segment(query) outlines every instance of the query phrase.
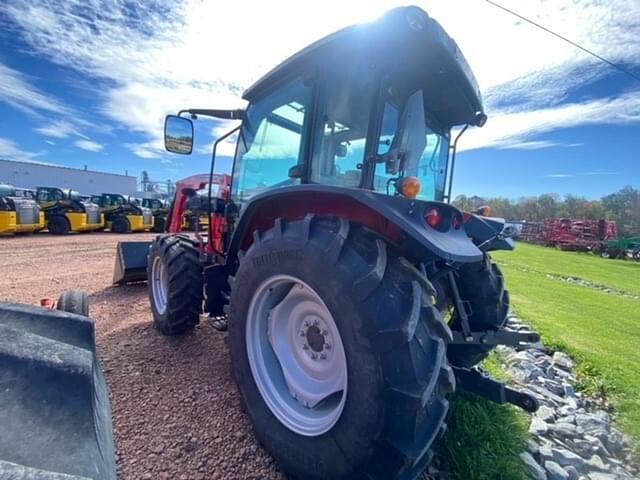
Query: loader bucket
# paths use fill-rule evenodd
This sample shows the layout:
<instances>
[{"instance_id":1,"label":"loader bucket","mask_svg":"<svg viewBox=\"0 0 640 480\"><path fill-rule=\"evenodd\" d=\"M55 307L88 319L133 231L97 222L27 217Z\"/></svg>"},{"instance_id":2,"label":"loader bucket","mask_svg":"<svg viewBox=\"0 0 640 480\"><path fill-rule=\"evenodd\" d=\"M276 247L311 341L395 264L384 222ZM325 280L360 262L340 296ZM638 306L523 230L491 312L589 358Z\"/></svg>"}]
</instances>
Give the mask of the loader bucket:
<instances>
[{"instance_id":1,"label":"loader bucket","mask_svg":"<svg viewBox=\"0 0 640 480\"><path fill-rule=\"evenodd\" d=\"M96 355L93 321L87 317L56 310L48 310L37 307L0 302L0 410L0 478L32 479L36 480L73 479L116 480L115 452L108 390Z\"/></svg>"},{"instance_id":2,"label":"loader bucket","mask_svg":"<svg viewBox=\"0 0 640 480\"><path fill-rule=\"evenodd\" d=\"M133 241L131 242L119 242L117 246L116 259L114 270L113 284L120 285L136 282L142 282L147 280L147 256L151 242L145 241Z\"/></svg>"}]
</instances>

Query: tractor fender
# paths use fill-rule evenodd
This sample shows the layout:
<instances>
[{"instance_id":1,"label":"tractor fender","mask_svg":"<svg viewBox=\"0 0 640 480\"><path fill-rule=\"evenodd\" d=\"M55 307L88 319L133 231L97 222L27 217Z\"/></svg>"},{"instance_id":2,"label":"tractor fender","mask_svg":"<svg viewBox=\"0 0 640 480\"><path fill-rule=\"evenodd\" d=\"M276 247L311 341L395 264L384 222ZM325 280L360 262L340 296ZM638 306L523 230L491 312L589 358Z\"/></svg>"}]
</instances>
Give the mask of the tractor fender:
<instances>
[{"instance_id":1,"label":"tractor fender","mask_svg":"<svg viewBox=\"0 0 640 480\"><path fill-rule=\"evenodd\" d=\"M513 239L499 234L504 233L505 225L505 219L494 217L486 217L474 214L465 214L465 229L467 233L476 245L482 246L482 251L507 250L513 250L515 246Z\"/></svg>"},{"instance_id":2,"label":"tractor fender","mask_svg":"<svg viewBox=\"0 0 640 480\"><path fill-rule=\"evenodd\" d=\"M462 213L451 205L439 202L429 202L385 195L361 189L306 184L275 189L255 196L242 207L229 247L227 265L233 267L239 252L248 248L252 242L254 231L265 231L273 226L275 219L296 220L311 214L321 216L338 216L365 226L399 248L408 258L420 261L440 259L450 262L468 263L480 261L483 257L482 253L465 233L464 227L453 228L453 218L458 216L462 222ZM439 229L428 226L425 220L426 211L436 206L444 217Z\"/></svg>"}]
</instances>

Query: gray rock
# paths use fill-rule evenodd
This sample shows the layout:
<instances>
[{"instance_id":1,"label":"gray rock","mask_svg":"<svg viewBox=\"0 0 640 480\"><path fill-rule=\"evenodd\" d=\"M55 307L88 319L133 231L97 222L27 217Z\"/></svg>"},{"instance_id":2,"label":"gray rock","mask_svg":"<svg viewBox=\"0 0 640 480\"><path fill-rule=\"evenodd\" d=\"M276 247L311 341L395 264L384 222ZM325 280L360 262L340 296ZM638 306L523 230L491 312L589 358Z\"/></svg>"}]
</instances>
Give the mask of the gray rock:
<instances>
[{"instance_id":1,"label":"gray rock","mask_svg":"<svg viewBox=\"0 0 640 480\"><path fill-rule=\"evenodd\" d=\"M608 473L600 472L592 472L587 476L591 480L617 480L617 475Z\"/></svg>"},{"instance_id":2,"label":"gray rock","mask_svg":"<svg viewBox=\"0 0 640 480\"><path fill-rule=\"evenodd\" d=\"M540 378L540 384L545 388L556 395L561 396L565 396L565 390L564 386L560 383L556 381L545 378Z\"/></svg>"},{"instance_id":3,"label":"gray rock","mask_svg":"<svg viewBox=\"0 0 640 480\"><path fill-rule=\"evenodd\" d=\"M579 469L581 469L585 462L583 458L567 449L563 448L552 448L553 460L560 465L564 467L569 466L573 466Z\"/></svg>"},{"instance_id":4,"label":"gray rock","mask_svg":"<svg viewBox=\"0 0 640 480\"><path fill-rule=\"evenodd\" d=\"M563 383L564 392L564 396L568 397L572 397L576 396L576 394L575 390L572 385L566 382Z\"/></svg>"},{"instance_id":5,"label":"gray rock","mask_svg":"<svg viewBox=\"0 0 640 480\"><path fill-rule=\"evenodd\" d=\"M598 410L593 414L597 417L603 420L604 422L609 423L611 422L611 420L610 416L606 411L602 410Z\"/></svg>"},{"instance_id":6,"label":"gray rock","mask_svg":"<svg viewBox=\"0 0 640 480\"><path fill-rule=\"evenodd\" d=\"M593 455L592 457L588 459L585 463L585 468L589 471L606 471L607 467L601 457L597 455Z\"/></svg>"},{"instance_id":7,"label":"gray rock","mask_svg":"<svg viewBox=\"0 0 640 480\"><path fill-rule=\"evenodd\" d=\"M547 426L548 430L553 434L559 437L566 438L574 438L580 436L582 432L578 427L570 423L563 422L552 424Z\"/></svg>"},{"instance_id":8,"label":"gray rock","mask_svg":"<svg viewBox=\"0 0 640 480\"><path fill-rule=\"evenodd\" d=\"M548 424L538 417L534 415L531 420L531 423L529 428L529 432L534 435L542 435L546 433L549 429Z\"/></svg>"},{"instance_id":9,"label":"gray rock","mask_svg":"<svg viewBox=\"0 0 640 480\"><path fill-rule=\"evenodd\" d=\"M542 461L553 461L553 445L549 442L545 440L545 443L544 443L540 446L539 451L540 457Z\"/></svg>"},{"instance_id":10,"label":"gray rock","mask_svg":"<svg viewBox=\"0 0 640 480\"><path fill-rule=\"evenodd\" d=\"M583 430L585 434L606 440L609 432L609 424L602 418L598 416L590 414L576 414L576 424Z\"/></svg>"},{"instance_id":11,"label":"gray rock","mask_svg":"<svg viewBox=\"0 0 640 480\"><path fill-rule=\"evenodd\" d=\"M566 416L565 416L558 418L557 422L560 423L567 423L576 425L575 424L575 415L568 415Z\"/></svg>"},{"instance_id":12,"label":"gray rock","mask_svg":"<svg viewBox=\"0 0 640 480\"><path fill-rule=\"evenodd\" d=\"M553 355L553 364L558 367L564 370L569 371L574 367L574 363L569 356L562 352L557 351Z\"/></svg>"},{"instance_id":13,"label":"gray rock","mask_svg":"<svg viewBox=\"0 0 640 480\"><path fill-rule=\"evenodd\" d=\"M576 408L573 406L568 404L561 406L558 410L558 414L561 416L565 416L572 415L576 413Z\"/></svg>"},{"instance_id":14,"label":"gray rock","mask_svg":"<svg viewBox=\"0 0 640 480\"><path fill-rule=\"evenodd\" d=\"M611 429L607 437L606 441L606 445L609 451L616 453L620 452L623 448L623 435L618 431L614 429Z\"/></svg>"},{"instance_id":15,"label":"gray rock","mask_svg":"<svg viewBox=\"0 0 640 480\"><path fill-rule=\"evenodd\" d=\"M575 467L571 466L567 466L569 467L565 467L565 470L569 476L569 480L578 480L579 478L579 473L578 471Z\"/></svg>"},{"instance_id":16,"label":"gray rock","mask_svg":"<svg viewBox=\"0 0 640 480\"><path fill-rule=\"evenodd\" d=\"M537 416L544 421L548 423L553 421L555 417L554 411L552 408L543 405L537 410L536 415Z\"/></svg>"},{"instance_id":17,"label":"gray rock","mask_svg":"<svg viewBox=\"0 0 640 480\"><path fill-rule=\"evenodd\" d=\"M599 438L588 435L583 438L593 443L594 448L594 452L604 457L609 457L611 454L607 449L605 445Z\"/></svg>"},{"instance_id":18,"label":"gray rock","mask_svg":"<svg viewBox=\"0 0 640 480\"><path fill-rule=\"evenodd\" d=\"M593 442L583 438L575 438L571 440L571 444L572 450L580 455L585 458L589 458L591 455L597 451L597 443L595 446Z\"/></svg>"},{"instance_id":19,"label":"gray rock","mask_svg":"<svg viewBox=\"0 0 640 480\"><path fill-rule=\"evenodd\" d=\"M547 475L548 480L569 480L569 475L558 463L551 461L545 461L544 465Z\"/></svg>"},{"instance_id":20,"label":"gray rock","mask_svg":"<svg viewBox=\"0 0 640 480\"><path fill-rule=\"evenodd\" d=\"M527 452L523 452L520 456L521 459L527 468L529 472L530 478L537 480L547 480L547 476L544 469L537 463L531 454Z\"/></svg>"},{"instance_id":21,"label":"gray rock","mask_svg":"<svg viewBox=\"0 0 640 480\"><path fill-rule=\"evenodd\" d=\"M505 362L508 365L518 364L525 363L534 364L536 359L533 355L526 350L525 350L507 355Z\"/></svg>"},{"instance_id":22,"label":"gray rock","mask_svg":"<svg viewBox=\"0 0 640 480\"><path fill-rule=\"evenodd\" d=\"M540 452L540 448L537 443L530 439L526 439L526 445L527 451L531 453L532 455L536 455Z\"/></svg>"}]
</instances>

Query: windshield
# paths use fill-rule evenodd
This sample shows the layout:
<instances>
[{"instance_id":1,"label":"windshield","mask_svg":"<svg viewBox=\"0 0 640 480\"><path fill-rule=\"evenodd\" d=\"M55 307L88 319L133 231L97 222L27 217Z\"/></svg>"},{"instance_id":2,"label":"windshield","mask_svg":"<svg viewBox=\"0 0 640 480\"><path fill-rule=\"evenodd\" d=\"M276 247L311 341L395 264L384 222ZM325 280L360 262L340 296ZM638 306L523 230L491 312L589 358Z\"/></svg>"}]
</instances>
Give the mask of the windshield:
<instances>
[{"instance_id":1,"label":"windshield","mask_svg":"<svg viewBox=\"0 0 640 480\"><path fill-rule=\"evenodd\" d=\"M448 133L438 131L434 120L428 112L424 112L425 129L421 129L420 135L425 135L425 142L419 142L419 148L423 149L421 154L413 153L410 160L399 162L397 173L389 170L387 158L395 152L391 151L399 142L396 137L402 127L400 108L397 103L391 97L385 103L378 142L378 154L381 160L376 166L373 186L375 191L391 195L396 194L393 182L400 176L413 176L418 178L421 188L417 198L423 200L443 200L449 147L449 137Z\"/></svg>"}]
</instances>

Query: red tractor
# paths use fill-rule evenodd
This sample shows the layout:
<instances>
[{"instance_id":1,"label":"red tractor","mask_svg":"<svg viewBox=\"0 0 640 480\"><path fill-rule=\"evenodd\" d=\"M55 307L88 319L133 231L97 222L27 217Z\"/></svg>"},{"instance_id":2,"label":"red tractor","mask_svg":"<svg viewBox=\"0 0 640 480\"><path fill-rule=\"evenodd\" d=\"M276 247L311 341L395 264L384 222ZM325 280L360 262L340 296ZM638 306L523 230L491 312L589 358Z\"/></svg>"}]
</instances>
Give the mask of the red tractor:
<instances>
[{"instance_id":1,"label":"red tractor","mask_svg":"<svg viewBox=\"0 0 640 480\"><path fill-rule=\"evenodd\" d=\"M179 334L194 328L202 314L217 319L220 330L227 326L233 372L256 435L287 473L302 479L414 478L430 460L432 443L443 430L448 408L447 396L458 386L502 403L511 402L531 411L536 409L535 398L512 390L472 369L496 344L517 344L538 339L534 333L504 329L510 301L500 271L487 252L514 247L502 220L461 212L449 204L457 138L450 141L453 126L482 126L486 120L477 83L460 50L439 24L417 7L395 8L375 22L346 28L320 40L285 61L244 92L245 110L188 109L165 119L165 146L171 152L188 155L193 149L193 119L202 116L241 121L239 125L214 143L211 174L196 185L178 186L171 216L171 233L158 236L148 248L147 277L155 327L164 334ZM231 179L212 175L217 144L237 133L237 145ZM176 228L186 205L207 210L208 234L184 235ZM126 281L129 268L126 254L121 279Z\"/></svg>"}]
</instances>

